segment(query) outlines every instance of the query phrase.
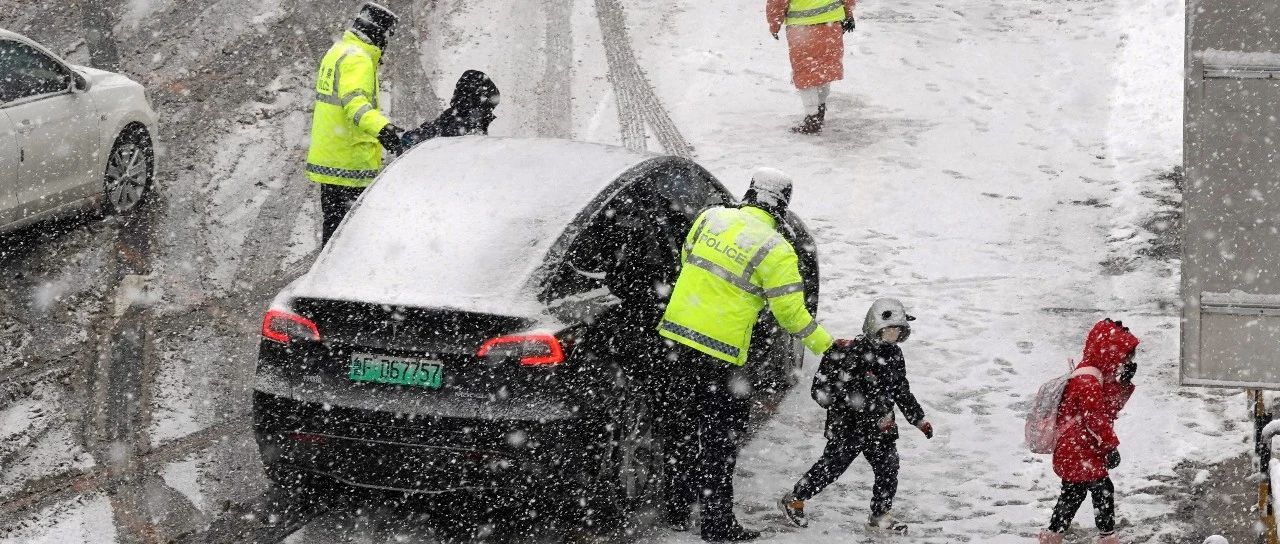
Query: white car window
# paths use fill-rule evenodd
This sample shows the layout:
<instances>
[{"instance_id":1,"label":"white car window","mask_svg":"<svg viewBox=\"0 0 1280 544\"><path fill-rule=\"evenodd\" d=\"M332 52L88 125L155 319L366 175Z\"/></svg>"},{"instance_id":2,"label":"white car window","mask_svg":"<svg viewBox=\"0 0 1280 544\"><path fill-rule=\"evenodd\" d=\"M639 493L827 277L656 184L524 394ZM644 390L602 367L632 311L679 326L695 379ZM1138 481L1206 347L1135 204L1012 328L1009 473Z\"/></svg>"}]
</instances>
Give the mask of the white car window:
<instances>
[{"instance_id":1,"label":"white car window","mask_svg":"<svg viewBox=\"0 0 1280 544\"><path fill-rule=\"evenodd\" d=\"M65 67L52 58L26 44L7 40L0 40L0 104L28 97L65 91L69 89L72 81L72 75Z\"/></svg>"}]
</instances>

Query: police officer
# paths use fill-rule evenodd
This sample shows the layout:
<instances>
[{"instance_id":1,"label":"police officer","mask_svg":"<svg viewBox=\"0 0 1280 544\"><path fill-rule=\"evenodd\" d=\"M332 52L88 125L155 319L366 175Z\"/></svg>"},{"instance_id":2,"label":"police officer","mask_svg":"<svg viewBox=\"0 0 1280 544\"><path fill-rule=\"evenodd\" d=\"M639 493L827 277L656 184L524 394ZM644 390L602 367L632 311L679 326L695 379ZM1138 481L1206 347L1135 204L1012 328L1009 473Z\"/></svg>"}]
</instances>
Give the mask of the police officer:
<instances>
[{"instance_id":1,"label":"police officer","mask_svg":"<svg viewBox=\"0 0 1280 544\"><path fill-rule=\"evenodd\" d=\"M399 19L392 11L371 1L363 5L351 26L328 51L321 61L317 78L311 138L306 167L307 178L321 185L321 201L323 217L322 243L326 243L356 199L378 174L382 166L383 149L397 155L403 150L401 139L403 131L387 119L379 109L379 80L377 70L388 39Z\"/></svg>"},{"instance_id":2,"label":"police officer","mask_svg":"<svg viewBox=\"0 0 1280 544\"><path fill-rule=\"evenodd\" d=\"M702 482L698 483L686 460L676 463L675 489L667 504L668 523L678 529L695 497L702 500L701 537L714 542L754 540L760 533L743 528L734 517L732 480L736 462L738 440L747 430L751 388L744 366L759 312L768 305L778 323L816 354L824 354L834 341L806 309L797 253L776 229L784 220L792 189L791 179L778 170L763 168L756 170L741 207L714 207L703 212L693 223L682 251L682 267L659 326L659 334L671 342L671 355L682 371L691 373L696 423L690 433L695 438Z\"/></svg>"}]
</instances>

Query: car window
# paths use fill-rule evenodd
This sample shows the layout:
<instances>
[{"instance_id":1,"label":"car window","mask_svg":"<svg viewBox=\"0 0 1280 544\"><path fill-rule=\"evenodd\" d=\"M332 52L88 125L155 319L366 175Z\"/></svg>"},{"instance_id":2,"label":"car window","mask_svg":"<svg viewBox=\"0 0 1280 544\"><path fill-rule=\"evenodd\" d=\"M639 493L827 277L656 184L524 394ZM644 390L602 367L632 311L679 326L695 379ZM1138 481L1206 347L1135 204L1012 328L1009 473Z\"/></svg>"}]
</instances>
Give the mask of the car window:
<instances>
[{"instance_id":1,"label":"car window","mask_svg":"<svg viewBox=\"0 0 1280 544\"><path fill-rule=\"evenodd\" d=\"M719 190L718 185L708 173L695 166L681 163L672 163L662 167L654 174L655 192L665 200L671 210L681 212L690 222L701 211L711 206L729 203L728 197Z\"/></svg>"},{"instance_id":2,"label":"car window","mask_svg":"<svg viewBox=\"0 0 1280 544\"><path fill-rule=\"evenodd\" d=\"M570 227L581 229L566 253L556 272L548 279L544 299L552 301L606 289L605 279L609 268L609 261L622 242L616 227L618 209L630 197L620 194L587 224Z\"/></svg>"},{"instance_id":3,"label":"car window","mask_svg":"<svg viewBox=\"0 0 1280 544\"><path fill-rule=\"evenodd\" d=\"M626 302L641 303L653 298L652 285L663 273L664 263L672 258L670 247L679 247L664 234L669 228L669 215L652 192L652 179L644 179L632 184L628 189L609 201L576 238L567 252L558 272L551 277L547 286L547 300L553 300L594 291L607 292Z\"/></svg>"},{"instance_id":4,"label":"car window","mask_svg":"<svg viewBox=\"0 0 1280 544\"><path fill-rule=\"evenodd\" d=\"M64 91L68 90L72 82L72 74L61 64L49 56L26 44L8 40L0 40L0 103L5 103L28 97Z\"/></svg>"}]
</instances>

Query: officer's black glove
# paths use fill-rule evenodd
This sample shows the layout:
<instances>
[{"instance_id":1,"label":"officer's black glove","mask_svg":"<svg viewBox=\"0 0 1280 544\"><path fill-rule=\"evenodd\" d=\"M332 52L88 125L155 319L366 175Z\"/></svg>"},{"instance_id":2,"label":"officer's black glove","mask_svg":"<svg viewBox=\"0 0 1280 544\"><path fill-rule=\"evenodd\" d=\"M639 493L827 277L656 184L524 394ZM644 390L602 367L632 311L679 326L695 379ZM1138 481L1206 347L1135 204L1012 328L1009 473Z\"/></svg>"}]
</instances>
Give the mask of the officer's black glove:
<instances>
[{"instance_id":1,"label":"officer's black glove","mask_svg":"<svg viewBox=\"0 0 1280 544\"><path fill-rule=\"evenodd\" d=\"M403 153L405 149L402 139L404 130L389 122L378 134L378 140L385 150L397 156Z\"/></svg>"},{"instance_id":2,"label":"officer's black glove","mask_svg":"<svg viewBox=\"0 0 1280 544\"><path fill-rule=\"evenodd\" d=\"M1137 363L1131 360L1123 365L1117 378L1119 382L1126 385L1131 384L1137 369Z\"/></svg>"},{"instance_id":3,"label":"officer's black glove","mask_svg":"<svg viewBox=\"0 0 1280 544\"><path fill-rule=\"evenodd\" d=\"M841 23L842 28L844 33L848 33L853 31L856 27L856 23L854 17L850 16L843 20Z\"/></svg>"},{"instance_id":4,"label":"officer's black glove","mask_svg":"<svg viewBox=\"0 0 1280 544\"><path fill-rule=\"evenodd\" d=\"M1108 470L1114 469L1118 467L1121 461L1121 456L1117 449L1108 453L1106 457L1105 463Z\"/></svg>"}]
</instances>

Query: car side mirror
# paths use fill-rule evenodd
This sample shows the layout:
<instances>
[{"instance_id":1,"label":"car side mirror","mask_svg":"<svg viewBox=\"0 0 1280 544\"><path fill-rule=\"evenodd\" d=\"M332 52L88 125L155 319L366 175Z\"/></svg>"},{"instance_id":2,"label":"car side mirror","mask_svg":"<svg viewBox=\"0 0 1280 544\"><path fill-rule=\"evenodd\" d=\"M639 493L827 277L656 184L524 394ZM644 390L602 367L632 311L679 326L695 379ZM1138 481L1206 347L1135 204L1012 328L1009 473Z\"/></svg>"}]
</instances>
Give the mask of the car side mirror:
<instances>
[{"instance_id":1,"label":"car side mirror","mask_svg":"<svg viewBox=\"0 0 1280 544\"><path fill-rule=\"evenodd\" d=\"M90 89L90 84L84 76L78 72L72 71L73 80L72 85L73 91L81 93L88 92Z\"/></svg>"}]
</instances>

